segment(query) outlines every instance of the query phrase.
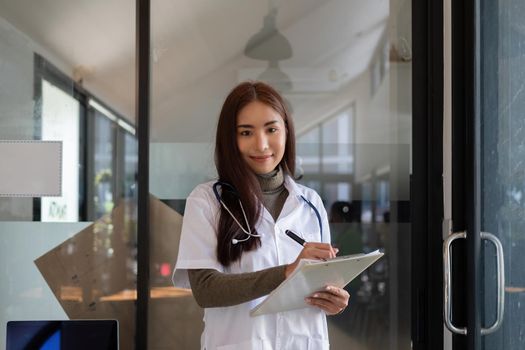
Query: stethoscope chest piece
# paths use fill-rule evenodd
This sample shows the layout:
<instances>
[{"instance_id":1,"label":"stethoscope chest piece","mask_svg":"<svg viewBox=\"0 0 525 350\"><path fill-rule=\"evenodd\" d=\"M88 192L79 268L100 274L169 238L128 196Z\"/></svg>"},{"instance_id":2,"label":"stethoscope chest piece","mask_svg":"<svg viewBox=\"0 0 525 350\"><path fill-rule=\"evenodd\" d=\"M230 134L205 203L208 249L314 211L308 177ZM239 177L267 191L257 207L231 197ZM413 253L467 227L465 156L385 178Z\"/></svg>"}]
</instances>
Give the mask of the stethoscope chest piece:
<instances>
[{"instance_id":1,"label":"stethoscope chest piece","mask_svg":"<svg viewBox=\"0 0 525 350\"><path fill-rule=\"evenodd\" d=\"M225 209L240 228L246 235L246 237L241 239L232 238L232 244L236 244L247 241L252 237L261 237L259 234L252 233L250 225L247 218L246 213L242 204L239 197L238 193L235 188L231 185L227 183L218 181L213 186L213 190L215 195L221 206ZM235 195L238 199L239 204L243 215L246 226L246 228L241 224L226 205L222 199L222 197L219 193L218 187L221 186L223 189L226 188Z\"/></svg>"}]
</instances>

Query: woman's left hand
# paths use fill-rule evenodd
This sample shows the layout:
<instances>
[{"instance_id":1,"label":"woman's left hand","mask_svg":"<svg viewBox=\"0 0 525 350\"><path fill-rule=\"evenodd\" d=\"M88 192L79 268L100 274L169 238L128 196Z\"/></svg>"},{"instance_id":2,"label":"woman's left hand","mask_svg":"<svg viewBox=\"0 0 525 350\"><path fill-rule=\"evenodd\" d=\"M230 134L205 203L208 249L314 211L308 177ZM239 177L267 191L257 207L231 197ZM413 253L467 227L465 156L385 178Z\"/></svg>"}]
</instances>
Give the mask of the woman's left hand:
<instances>
[{"instance_id":1,"label":"woman's left hand","mask_svg":"<svg viewBox=\"0 0 525 350\"><path fill-rule=\"evenodd\" d=\"M328 315L334 315L342 312L347 306L350 295L346 290L333 286L328 286L323 290L319 291L306 298L305 301L310 305L315 306L321 309Z\"/></svg>"}]
</instances>

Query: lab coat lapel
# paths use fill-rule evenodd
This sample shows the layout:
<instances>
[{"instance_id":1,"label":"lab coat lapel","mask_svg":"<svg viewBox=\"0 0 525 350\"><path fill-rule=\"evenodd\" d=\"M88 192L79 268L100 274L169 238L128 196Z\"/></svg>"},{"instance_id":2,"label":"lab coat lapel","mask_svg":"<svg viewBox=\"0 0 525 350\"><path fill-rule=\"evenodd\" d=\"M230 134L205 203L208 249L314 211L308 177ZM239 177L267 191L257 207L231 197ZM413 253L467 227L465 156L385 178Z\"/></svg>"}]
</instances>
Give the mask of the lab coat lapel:
<instances>
[{"instance_id":1,"label":"lab coat lapel","mask_svg":"<svg viewBox=\"0 0 525 350\"><path fill-rule=\"evenodd\" d=\"M296 210L301 203L302 199L300 197L301 194L298 187L294 181L289 176L285 176L285 180L284 184L289 193L287 198L284 204L278 219L284 219L292 214L294 210Z\"/></svg>"}]
</instances>

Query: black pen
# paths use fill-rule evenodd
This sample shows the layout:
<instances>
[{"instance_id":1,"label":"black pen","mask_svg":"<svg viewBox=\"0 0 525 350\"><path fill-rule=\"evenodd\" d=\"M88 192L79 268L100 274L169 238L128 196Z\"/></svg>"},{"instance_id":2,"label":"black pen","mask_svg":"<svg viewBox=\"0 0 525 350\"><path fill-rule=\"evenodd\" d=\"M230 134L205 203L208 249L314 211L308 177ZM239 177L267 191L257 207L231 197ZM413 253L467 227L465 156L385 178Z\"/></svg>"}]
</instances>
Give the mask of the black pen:
<instances>
[{"instance_id":1,"label":"black pen","mask_svg":"<svg viewBox=\"0 0 525 350\"><path fill-rule=\"evenodd\" d=\"M302 246L305 246L303 245L307 242L302 238L300 237L292 231L290 230L285 230L285 234L295 241L296 242Z\"/></svg>"}]
</instances>

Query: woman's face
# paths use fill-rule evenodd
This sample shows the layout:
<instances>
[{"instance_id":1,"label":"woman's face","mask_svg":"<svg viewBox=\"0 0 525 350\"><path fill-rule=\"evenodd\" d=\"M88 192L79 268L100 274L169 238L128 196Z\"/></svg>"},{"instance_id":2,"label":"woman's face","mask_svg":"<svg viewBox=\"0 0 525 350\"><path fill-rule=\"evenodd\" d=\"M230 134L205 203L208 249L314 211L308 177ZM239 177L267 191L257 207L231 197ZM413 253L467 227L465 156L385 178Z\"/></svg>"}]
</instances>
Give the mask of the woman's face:
<instances>
[{"instance_id":1,"label":"woman's face","mask_svg":"<svg viewBox=\"0 0 525 350\"><path fill-rule=\"evenodd\" d=\"M274 170L278 165L282 159L285 151L286 135L286 128L282 116L270 106L258 101L253 101L240 110L237 116L237 144L242 157L251 169L257 174L265 174Z\"/></svg>"}]
</instances>

